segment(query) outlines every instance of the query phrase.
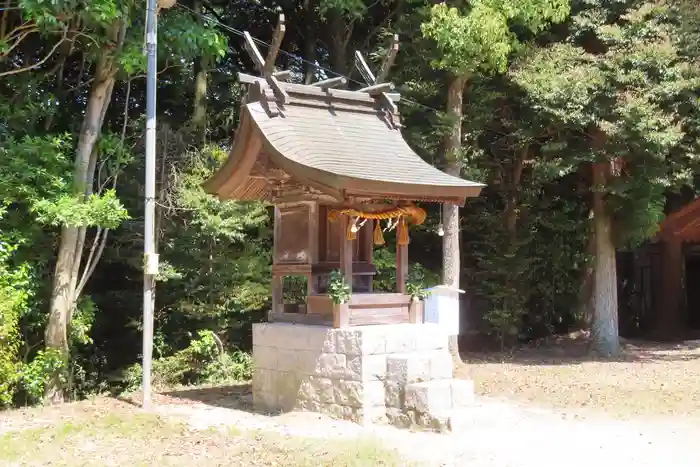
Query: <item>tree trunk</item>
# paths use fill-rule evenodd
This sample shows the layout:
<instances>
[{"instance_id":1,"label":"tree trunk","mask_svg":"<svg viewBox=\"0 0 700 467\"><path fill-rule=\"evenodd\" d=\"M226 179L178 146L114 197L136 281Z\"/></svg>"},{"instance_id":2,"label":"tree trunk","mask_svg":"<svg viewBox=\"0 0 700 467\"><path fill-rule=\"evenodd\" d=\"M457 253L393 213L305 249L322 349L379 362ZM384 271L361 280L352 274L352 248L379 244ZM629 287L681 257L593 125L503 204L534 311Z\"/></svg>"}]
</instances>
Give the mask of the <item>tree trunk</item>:
<instances>
[{"instance_id":1,"label":"tree trunk","mask_svg":"<svg viewBox=\"0 0 700 467\"><path fill-rule=\"evenodd\" d=\"M316 70L315 66L313 64L316 59L316 28L317 22L315 6L315 2L312 0L305 0L303 4L305 23L305 33L303 45L304 56L308 61L304 63L304 84L310 85L313 82Z\"/></svg>"},{"instance_id":2,"label":"tree trunk","mask_svg":"<svg viewBox=\"0 0 700 467\"><path fill-rule=\"evenodd\" d=\"M77 298L76 291L86 231L85 227L64 226L61 231L58 255L51 294L49 315L45 335L46 348L60 352L67 362L69 351L69 328L73 309ZM74 165L74 190L77 195L86 196L91 192L97 156L95 148L102 126L107 108L111 99L115 78L115 69L112 57L103 57L98 63L95 75L95 82L89 94L85 116L79 137ZM47 403L59 403L65 400L64 388L60 380L60 374L54 374L46 388L45 399Z\"/></svg>"},{"instance_id":3,"label":"tree trunk","mask_svg":"<svg viewBox=\"0 0 700 467\"><path fill-rule=\"evenodd\" d=\"M616 258L616 252L613 235L612 219L606 209L604 188L610 175L610 163L598 163L593 165L593 203L595 247L593 282L593 316L589 352L609 356L614 356L620 354L620 345L618 331L618 312Z\"/></svg>"},{"instance_id":4,"label":"tree trunk","mask_svg":"<svg viewBox=\"0 0 700 467\"><path fill-rule=\"evenodd\" d=\"M461 174L462 165L461 156L461 136L463 92L467 77L461 76L451 76L449 84L447 102L447 112L452 121L451 128L445 139L445 173L459 177ZM442 207L444 236L442 241L443 251L443 284L458 289L460 285L460 234L459 209L457 205L445 202ZM459 354L457 340L458 336L450 336L450 350L455 357Z\"/></svg>"},{"instance_id":5,"label":"tree trunk","mask_svg":"<svg viewBox=\"0 0 700 467\"><path fill-rule=\"evenodd\" d=\"M526 145L517 152L514 159L510 176L510 181L507 186L504 214L504 221L508 237L509 247L513 253L516 249L517 233L518 209L518 205L520 200L521 182L527 156L529 152L529 145Z\"/></svg>"},{"instance_id":6,"label":"tree trunk","mask_svg":"<svg viewBox=\"0 0 700 467\"><path fill-rule=\"evenodd\" d=\"M198 56L194 62L194 105L192 121L195 128L195 132L197 139L197 146L201 149L206 143L207 117L206 113L207 107L207 77L208 59L204 56ZM194 11L198 14L197 21L201 23L203 21L201 17L202 11L202 0L197 0L194 5Z\"/></svg>"},{"instance_id":7,"label":"tree trunk","mask_svg":"<svg viewBox=\"0 0 700 467\"><path fill-rule=\"evenodd\" d=\"M345 76L349 75L349 62L347 59L347 50L348 40L351 34L352 26L348 24L347 20L339 10L335 9L328 12L328 18L330 37L330 60L332 71Z\"/></svg>"},{"instance_id":8,"label":"tree trunk","mask_svg":"<svg viewBox=\"0 0 700 467\"><path fill-rule=\"evenodd\" d=\"M462 165L461 156L461 135L463 91L466 80L464 77L450 77L447 101L447 112L452 121L451 128L445 139L445 173L460 177ZM443 284L459 289L460 275L459 215L458 206L446 202L443 206L443 227L444 231L443 242Z\"/></svg>"},{"instance_id":9,"label":"tree trunk","mask_svg":"<svg viewBox=\"0 0 700 467\"><path fill-rule=\"evenodd\" d=\"M578 297L578 312L579 320L578 324L581 329L590 331L593 321L594 300L593 289L593 283L595 268L595 261L590 261L586 266L583 272ZM596 241L595 234L592 230L586 246L586 251L589 257L594 257L596 249ZM592 211L589 217L593 219Z\"/></svg>"}]
</instances>

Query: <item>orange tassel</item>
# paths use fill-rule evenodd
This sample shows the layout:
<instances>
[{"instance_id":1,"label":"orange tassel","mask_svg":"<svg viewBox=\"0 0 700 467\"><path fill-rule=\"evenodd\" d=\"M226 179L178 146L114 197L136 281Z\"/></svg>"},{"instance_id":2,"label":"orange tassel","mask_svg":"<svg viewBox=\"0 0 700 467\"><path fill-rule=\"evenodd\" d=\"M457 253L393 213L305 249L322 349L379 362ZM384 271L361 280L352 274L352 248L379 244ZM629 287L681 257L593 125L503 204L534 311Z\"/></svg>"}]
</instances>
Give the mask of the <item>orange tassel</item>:
<instances>
[{"instance_id":1,"label":"orange tassel","mask_svg":"<svg viewBox=\"0 0 700 467\"><path fill-rule=\"evenodd\" d=\"M375 245L383 245L386 243L385 242L379 220L375 220L375 226L373 236L373 240Z\"/></svg>"},{"instance_id":2,"label":"orange tassel","mask_svg":"<svg viewBox=\"0 0 700 467\"><path fill-rule=\"evenodd\" d=\"M354 224L355 223L349 223L347 229L346 234L346 238L349 240L355 240L357 237L357 232L353 231L352 228Z\"/></svg>"},{"instance_id":3,"label":"orange tassel","mask_svg":"<svg viewBox=\"0 0 700 467\"><path fill-rule=\"evenodd\" d=\"M409 244L408 228L405 217L400 217L399 222L397 233L397 240L398 244L404 246Z\"/></svg>"}]
</instances>

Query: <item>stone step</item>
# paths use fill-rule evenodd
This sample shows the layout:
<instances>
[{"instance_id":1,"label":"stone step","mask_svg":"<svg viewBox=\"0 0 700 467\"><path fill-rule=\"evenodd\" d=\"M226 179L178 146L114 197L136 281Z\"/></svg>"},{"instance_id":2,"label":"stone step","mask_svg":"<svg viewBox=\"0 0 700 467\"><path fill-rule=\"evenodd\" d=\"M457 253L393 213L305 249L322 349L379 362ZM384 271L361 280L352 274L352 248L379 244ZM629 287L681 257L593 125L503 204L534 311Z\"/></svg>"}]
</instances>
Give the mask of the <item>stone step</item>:
<instances>
[{"instance_id":1,"label":"stone step","mask_svg":"<svg viewBox=\"0 0 700 467\"><path fill-rule=\"evenodd\" d=\"M416 352L410 353L392 354L387 357L387 380L398 383L406 384L425 381L449 379L453 377L453 359L447 348L443 350Z\"/></svg>"},{"instance_id":2,"label":"stone step","mask_svg":"<svg viewBox=\"0 0 700 467\"><path fill-rule=\"evenodd\" d=\"M413 410L421 414L433 414L444 413L454 409L459 409L467 407L473 403L474 397L474 384L472 380L444 379L407 384L405 388L404 403L404 408L408 410Z\"/></svg>"},{"instance_id":3,"label":"stone step","mask_svg":"<svg viewBox=\"0 0 700 467\"><path fill-rule=\"evenodd\" d=\"M473 427L474 418L472 412L466 409L458 409L439 413L423 414L415 416L415 422L412 428L420 430L431 431L442 433L459 433Z\"/></svg>"},{"instance_id":4,"label":"stone step","mask_svg":"<svg viewBox=\"0 0 700 467\"><path fill-rule=\"evenodd\" d=\"M391 408L387 408L386 413L386 421L390 424L399 428L421 431L431 431L439 433L445 433L449 432L458 433L469 429L473 429L476 422L473 410L467 409L450 410L437 413L419 413L413 410L403 410Z\"/></svg>"}]
</instances>

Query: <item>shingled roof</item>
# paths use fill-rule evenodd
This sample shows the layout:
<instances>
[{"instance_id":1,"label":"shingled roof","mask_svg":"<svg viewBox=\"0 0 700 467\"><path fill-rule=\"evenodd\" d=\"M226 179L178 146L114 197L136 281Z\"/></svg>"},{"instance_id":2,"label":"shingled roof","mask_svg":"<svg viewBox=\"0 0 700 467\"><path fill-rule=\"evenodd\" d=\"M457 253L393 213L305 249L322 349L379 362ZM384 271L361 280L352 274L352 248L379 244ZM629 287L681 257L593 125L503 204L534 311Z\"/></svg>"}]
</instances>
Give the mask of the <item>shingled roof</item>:
<instances>
[{"instance_id":1,"label":"shingled roof","mask_svg":"<svg viewBox=\"0 0 700 467\"><path fill-rule=\"evenodd\" d=\"M261 79L254 82L243 106L233 148L226 163L204 186L207 191L225 199L271 199L273 186L250 172L262 154L266 161L285 172L298 183L307 184L340 202L349 196L371 196L399 199L449 201L463 204L466 198L478 196L484 185L449 175L428 164L410 148L401 135L398 115L390 111L374 97L365 93L285 83L279 83L285 94L286 102Z\"/></svg>"}]
</instances>

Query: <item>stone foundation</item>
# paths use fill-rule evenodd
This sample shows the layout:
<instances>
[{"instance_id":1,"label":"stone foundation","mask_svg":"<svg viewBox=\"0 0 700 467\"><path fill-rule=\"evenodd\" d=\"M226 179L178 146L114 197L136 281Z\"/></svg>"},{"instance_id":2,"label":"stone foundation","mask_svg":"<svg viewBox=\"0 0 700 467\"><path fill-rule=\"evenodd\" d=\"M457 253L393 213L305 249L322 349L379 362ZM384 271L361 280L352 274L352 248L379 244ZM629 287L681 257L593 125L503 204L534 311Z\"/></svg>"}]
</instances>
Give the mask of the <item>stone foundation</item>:
<instances>
[{"instance_id":1,"label":"stone foundation","mask_svg":"<svg viewBox=\"0 0 700 467\"><path fill-rule=\"evenodd\" d=\"M256 408L269 411L303 410L317 412L363 424L387 422L404 427L415 426L438 430L452 429L454 411L471 403L473 396L473 384L469 381L453 380L453 360L448 347L448 338L438 326L433 324L405 324L362 326L337 329L328 327L282 323L260 323L253 326L253 357L255 365L253 380L253 395Z\"/></svg>"}]
</instances>

